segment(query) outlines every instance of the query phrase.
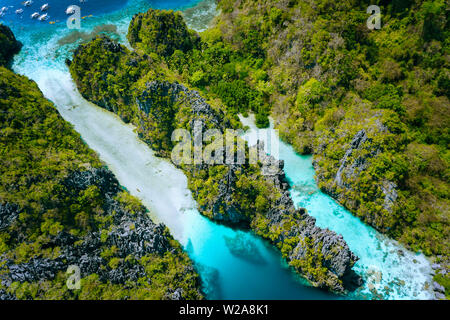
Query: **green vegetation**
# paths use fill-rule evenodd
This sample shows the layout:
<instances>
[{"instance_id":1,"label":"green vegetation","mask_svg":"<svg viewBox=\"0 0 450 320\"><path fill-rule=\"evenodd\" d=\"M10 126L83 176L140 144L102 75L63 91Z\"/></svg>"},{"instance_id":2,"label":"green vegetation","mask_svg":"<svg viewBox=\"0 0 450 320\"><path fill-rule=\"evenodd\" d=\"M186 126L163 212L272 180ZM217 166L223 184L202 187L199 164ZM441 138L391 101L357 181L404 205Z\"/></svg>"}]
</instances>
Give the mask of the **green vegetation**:
<instances>
[{"instance_id":1,"label":"green vegetation","mask_svg":"<svg viewBox=\"0 0 450 320\"><path fill-rule=\"evenodd\" d=\"M179 12L150 10L144 14L139 14L134 17L129 27L128 38L130 42L139 53L152 56L156 55L160 57L172 71L176 72L182 81L200 89L201 93L211 99L220 98L229 114L234 115L251 111L256 113L257 124L261 127L269 126L268 116L270 108L267 99L272 89L267 82L267 74L260 69L263 61L259 54L251 55L250 54L262 51L255 48L249 48L248 56L244 57L230 46L224 43L215 29L205 32L201 39L194 31L189 31ZM258 44L258 39L246 39L247 46Z\"/></svg>"},{"instance_id":2,"label":"green vegetation","mask_svg":"<svg viewBox=\"0 0 450 320\"><path fill-rule=\"evenodd\" d=\"M171 299L177 289L185 299L201 299L199 278L190 260L181 247L171 236L167 228L153 224L140 202L121 189L116 179L102 164L95 153L87 147L69 123L65 122L51 102L46 100L35 83L23 76L17 75L7 68L0 66L0 190L0 297L14 297L20 299ZM129 251L126 246L116 247L114 238L125 218L139 223L140 230L132 223L128 229L139 237L145 227L144 236L156 236L165 248L151 251L147 243L140 251ZM69 277L66 271L69 264L81 265L81 289L69 290L65 283ZM1 55L0 59L6 63L10 57ZM127 277L130 270L134 272L135 279ZM125 274L124 284L120 274ZM119 277L111 271L120 272ZM0 40L4 35L0 31Z\"/></svg>"},{"instance_id":3,"label":"green vegetation","mask_svg":"<svg viewBox=\"0 0 450 320\"><path fill-rule=\"evenodd\" d=\"M369 30L366 26L368 1L341 1L337 3L328 0L306 1L240 1L226 0L219 3L221 11L213 27L202 33L200 41L189 32L177 13L173 28L190 36L192 46L171 45L174 50L162 53L151 33L140 32L141 43L135 48L140 54L156 55L181 80L199 89L202 94L211 99L220 98L230 118L239 113L255 112L258 126L268 126L267 115L272 114L283 139L292 144L299 153L314 153L318 180L322 189L331 194L350 210L377 229L428 255L449 254L449 136L450 118L447 111L449 106L449 31L445 1L374 1L382 10L382 30ZM363 129L369 137L360 147L349 155L343 167L342 182L337 184L336 178L344 156L356 134ZM136 33L141 22L151 26L154 11L134 19L129 32Z\"/></svg>"},{"instance_id":4,"label":"green vegetation","mask_svg":"<svg viewBox=\"0 0 450 320\"><path fill-rule=\"evenodd\" d=\"M172 11L162 11L151 9L145 13L140 13L134 16L132 22L129 26L128 35L128 40L133 47L142 48L152 48L152 52L165 56L169 56L178 50L184 52L192 49L197 37L195 33L189 31L180 12L173 13Z\"/></svg>"}]
</instances>

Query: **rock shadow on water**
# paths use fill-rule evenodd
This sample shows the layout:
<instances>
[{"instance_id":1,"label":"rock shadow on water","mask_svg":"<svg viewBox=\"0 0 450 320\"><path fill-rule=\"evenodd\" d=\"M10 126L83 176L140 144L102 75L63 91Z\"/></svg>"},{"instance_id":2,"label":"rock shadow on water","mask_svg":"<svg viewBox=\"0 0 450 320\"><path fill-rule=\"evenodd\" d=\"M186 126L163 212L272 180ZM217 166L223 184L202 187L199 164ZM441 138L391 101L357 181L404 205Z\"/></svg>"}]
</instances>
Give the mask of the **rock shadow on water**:
<instances>
[{"instance_id":1,"label":"rock shadow on water","mask_svg":"<svg viewBox=\"0 0 450 320\"><path fill-rule=\"evenodd\" d=\"M201 278L202 284L202 290L206 297L210 300L222 300L223 296L221 290L219 275L219 270L216 268L208 266L199 262L194 258L194 248L191 239L188 239L187 243L185 246L185 250L194 262L194 266Z\"/></svg>"},{"instance_id":2,"label":"rock shadow on water","mask_svg":"<svg viewBox=\"0 0 450 320\"><path fill-rule=\"evenodd\" d=\"M223 298L222 292L220 284L219 273L219 269L212 267L196 262L195 263L195 267L201 277L202 283L202 290L208 300L222 300Z\"/></svg>"},{"instance_id":3,"label":"rock shadow on water","mask_svg":"<svg viewBox=\"0 0 450 320\"><path fill-rule=\"evenodd\" d=\"M262 265L267 263L260 252L255 243L250 240L244 233L238 232L235 237L224 236L225 243L231 254L236 257L251 263L253 264Z\"/></svg>"}]
</instances>

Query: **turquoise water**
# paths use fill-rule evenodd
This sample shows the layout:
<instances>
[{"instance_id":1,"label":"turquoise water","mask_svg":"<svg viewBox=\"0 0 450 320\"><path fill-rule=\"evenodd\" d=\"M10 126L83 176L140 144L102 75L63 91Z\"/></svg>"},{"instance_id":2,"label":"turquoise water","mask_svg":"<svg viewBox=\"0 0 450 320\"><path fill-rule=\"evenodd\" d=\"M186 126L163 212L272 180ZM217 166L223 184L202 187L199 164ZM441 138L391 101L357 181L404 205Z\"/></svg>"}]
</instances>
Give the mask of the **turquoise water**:
<instances>
[{"instance_id":1,"label":"turquoise water","mask_svg":"<svg viewBox=\"0 0 450 320\"><path fill-rule=\"evenodd\" d=\"M129 192L139 198L152 212L152 217L168 226L173 236L184 246L200 272L208 298L225 299L336 299L336 296L308 286L287 267L276 250L250 232L237 231L213 223L200 215L187 187L186 177L170 163L155 157L152 151L138 139L131 126L125 124L116 116L85 101L76 90L64 62L64 58L69 58L80 41L73 37L63 45L58 40L73 35L73 31L67 29L63 21L56 23L29 21L22 23L28 16L16 17L12 7L2 19L13 29L19 40L23 42L24 48L14 61L14 70L35 80L46 97L53 101L64 118L72 123L87 144L95 150ZM329 228L342 234L352 250L361 257L356 270L368 280L363 289L349 298L371 298L379 296L385 298L429 298L428 291L422 290L425 282L429 280L429 265L423 256L407 252L396 243L383 237L362 223L328 197L317 190L310 158L296 155L289 146L280 143L280 157L286 161L286 172L294 188L292 192L296 205L306 207L316 219L319 226ZM93 14L82 21L82 32L89 33L101 25L115 25L115 30L108 29L109 35L126 44L126 31L132 15L138 12L146 11L149 7L179 9L191 7L198 1L146 1L140 0L118 1L88 1L92 7L82 7L82 16ZM51 21L60 13L50 0L49 13ZM195 12L186 20L193 21L199 12ZM392 288L393 292L384 292L384 286ZM399 248L404 251L403 258L397 254ZM34 8L38 8L42 1L35 1ZM59 6L63 9L67 2L60 1Z\"/></svg>"}]
</instances>

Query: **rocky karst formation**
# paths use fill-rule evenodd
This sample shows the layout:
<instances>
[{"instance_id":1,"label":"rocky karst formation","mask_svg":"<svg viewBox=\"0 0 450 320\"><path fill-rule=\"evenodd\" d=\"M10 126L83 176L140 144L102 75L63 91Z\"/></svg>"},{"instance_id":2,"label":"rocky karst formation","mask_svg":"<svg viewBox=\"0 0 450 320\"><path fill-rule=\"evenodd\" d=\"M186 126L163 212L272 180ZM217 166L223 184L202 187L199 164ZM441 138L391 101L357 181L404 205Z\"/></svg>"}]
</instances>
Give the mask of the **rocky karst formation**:
<instances>
[{"instance_id":1,"label":"rocky karst formation","mask_svg":"<svg viewBox=\"0 0 450 320\"><path fill-rule=\"evenodd\" d=\"M170 56L177 50L185 52L191 49L199 39L196 33L189 30L184 22L181 12L163 11L153 9L149 9L147 12L134 15L129 26L127 37L131 45L135 47L142 45L153 47L157 54L165 56Z\"/></svg>"},{"instance_id":2,"label":"rocky karst formation","mask_svg":"<svg viewBox=\"0 0 450 320\"><path fill-rule=\"evenodd\" d=\"M360 219L384 234L399 241L413 251L422 252L433 260L440 260L439 256L448 257L450 250L449 203L449 159L448 155L450 119L449 109L450 87L448 32L448 2L438 0L382 1L376 3L383 17L380 30L368 28L367 22L371 14L366 11L369 5L366 1L344 1L312 0L305 1L221 0L218 4L220 12L207 32L201 34L201 47L183 55L175 54L165 59L171 69L178 72L183 80L199 88L203 94L221 94L228 99L227 105L243 101L238 93L259 92L265 99L256 102L257 108L266 106L282 139L300 153L313 155L319 187L333 197ZM435 280L445 287L448 298L450 279L448 275L435 275ZM249 104L238 111L260 111ZM152 47L147 47L145 54L153 51Z\"/></svg>"},{"instance_id":3,"label":"rocky karst formation","mask_svg":"<svg viewBox=\"0 0 450 320\"><path fill-rule=\"evenodd\" d=\"M162 60L175 75L177 80L195 87L207 98L221 98L227 116L254 111L257 126L268 126L267 115L271 114L281 137L299 152L313 154L319 186L365 222L416 251L420 251L438 261L438 256L448 256L450 243L448 183L449 105L448 13L445 0L378 2L383 18L381 30L367 28L367 2L315 0L308 1L222 0L217 4L220 12L209 29L196 40L192 50L180 47L177 39L167 39L174 53L158 51L166 45L152 33L168 15L155 12L141 15L131 23L130 33L137 34L139 39L134 47L137 52ZM187 28L180 20L172 19L174 35ZM448 291L449 275L436 275L435 279Z\"/></svg>"}]
</instances>

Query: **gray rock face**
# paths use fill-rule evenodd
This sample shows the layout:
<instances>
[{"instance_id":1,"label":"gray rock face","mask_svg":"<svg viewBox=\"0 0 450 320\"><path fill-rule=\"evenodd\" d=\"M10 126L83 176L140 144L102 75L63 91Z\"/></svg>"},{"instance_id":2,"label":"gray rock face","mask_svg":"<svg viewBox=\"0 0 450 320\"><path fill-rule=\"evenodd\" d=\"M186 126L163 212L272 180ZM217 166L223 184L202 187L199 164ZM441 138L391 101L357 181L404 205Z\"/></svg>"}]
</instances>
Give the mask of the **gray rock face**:
<instances>
[{"instance_id":1,"label":"gray rock face","mask_svg":"<svg viewBox=\"0 0 450 320\"><path fill-rule=\"evenodd\" d=\"M4 290L0 289L0 301L9 300L17 300L15 296L8 293Z\"/></svg>"},{"instance_id":2,"label":"gray rock face","mask_svg":"<svg viewBox=\"0 0 450 320\"><path fill-rule=\"evenodd\" d=\"M167 297L168 298L171 300L186 300L183 297L183 290L180 288L175 289L172 293L168 292Z\"/></svg>"},{"instance_id":3,"label":"gray rock face","mask_svg":"<svg viewBox=\"0 0 450 320\"><path fill-rule=\"evenodd\" d=\"M434 270L435 274L446 275L449 273L450 273L450 261L448 257L445 257L441 255L440 255L438 256L437 256L439 263L436 263L432 264L432 269Z\"/></svg>"},{"instance_id":4,"label":"gray rock face","mask_svg":"<svg viewBox=\"0 0 450 320\"><path fill-rule=\"evenodd\" d=\"M136 102L140 110L147 114L155 110L161 109L160 102L158 100L158 105L153 101L153 97L169 97L168 102L170 105L180 101L188 107L189 107L191 115L190 120L191 127L193 128L195 121L204 125L208 122L213 128L218 129L223 132L225 128L229 127L229 123L224 120L224 114L213 109L199 93L198 91L190 90L182 84L176 83L172 83L168 81L152 81L146 84L146 88Z\"/></svg>"},{"instance_id":5,"label":"gray rock face","mask_svg":"<svg viewBox=\"0 0 450 320\"><path fill-rule=\"evenodd\" d=\"M445 300L446 298L446 296L444 294L437 292L436 291L435 296L437 300Z\"/></svg>"},{"instance_id":6,"label":"gray rock face","mask_svg":"<svg viewBox=\"0 0 450 320\"><path fill-rule=\"evenodd\" d=\"M8 268L10 273L10 281L15 282L15 281L22 282L33 282L38 281L44 279L53 279L58 271L62 270L64 266L62 262L58 260L42 259L36 258L32 258L28 263L18 264L10 264Z\"/></svg>"},{"instance_id":7,"label":"gray rock face","mask_svg":"<svg viewBox=\"0 0 450 320\"><path fill-rule=\"evenodd\" d=\"M433 270L437 270L441 269L441 265L437 263L433 263L431 266Z\"/></svg>"},{"instance_id":8,"label":"gray rock face","mask_svg":"<svg viewBox=\"0 0 450 320\"><path fill-rule=\"evenodd\" d=\"M383 208L389 212L392 212L393 208L398 197L397 189L397 185L393 182L384 179L381 189L385 197L384 200Z\"/></svg>"},{"instance_id":9,"label":"gray rock face","mask_svg":"<svg viewBox=\"0 0 450 320\"><path fill-rule=\"evenodd\" d=\"M436 257L437 259L437 263L433 263L431 266L434 271L434 274L439 275L446 277L448 277L447 275L450 271L449 272L450 266L450 262L449 258L445 256L440 255ZM446 298L446 288L442 285L435 281L433 281L432 286L432 288L435 294L436 299L443 300L447 299Z\"/></svg>"},{"instance_id":10,"label":"gray rock face","mask_svg":"<svg viewBox=\"0 0 450 320\"><path fill-rule=\"evenodd\" d=\"M147 115L151 113L154 117L158 118L160 113L168 112L161 110L161 102L158 98L158 105L154 100L158 97L166 97L165 103L171 104L180 103L189 110L189 117L187 120L193 133L198 132L203 134L206 128L211 128L218 129L221 133L225 133L225 128L230 127L230 124L224 120L224 114L213 109L197 91L190 90L181 84L164 81L153 81L146 84L146 89L136 101L140 111ZM212 209L215 220L225 223L234 224L248 223L248 218L240 213L240 208L232 204L232 188L236 178L236 172L242 170L241 165L230 165L227 179L223 180L219 185L219 195ZM208 164L199 164L186 169L192 172L200 170L207 170ZM198 139L201 137L192 135L193 140ZM225 214L219 209L226 207ZM163 109L168 109L165 104ZM175 117L174 113L171 117Z\"/></svg>"}]
</instances>

